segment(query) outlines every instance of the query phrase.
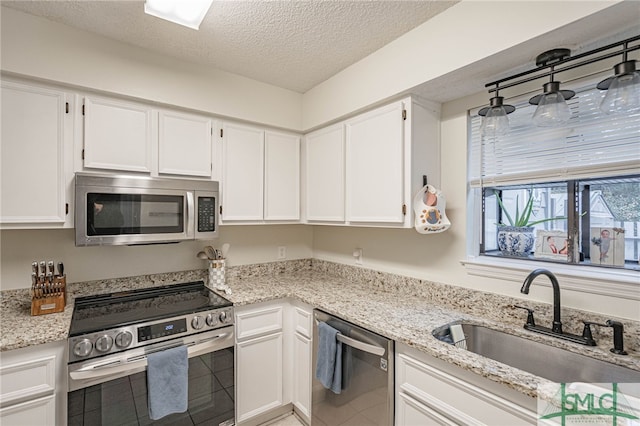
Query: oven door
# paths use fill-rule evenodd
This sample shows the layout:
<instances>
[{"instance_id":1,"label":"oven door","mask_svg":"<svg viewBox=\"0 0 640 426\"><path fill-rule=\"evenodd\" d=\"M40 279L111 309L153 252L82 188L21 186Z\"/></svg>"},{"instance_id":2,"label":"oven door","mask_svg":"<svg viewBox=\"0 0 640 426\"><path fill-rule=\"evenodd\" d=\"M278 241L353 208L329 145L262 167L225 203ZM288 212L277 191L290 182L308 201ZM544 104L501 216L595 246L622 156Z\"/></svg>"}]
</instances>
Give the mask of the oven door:
<instances>
[{"instance_id":1,"label":"oven door","mask_svg":"<svg viewBox=\"0 0 640 426\"><path fill-rule=\"evenodd\" d=\"M163 424L193 425L202 423L229 426L235 424L234 396L234 339L233 326L196 335L135 349L114 355L76 363L69 365L68 425L146 425L155 423L149 417L147 401L146 353L164 350L181 345L187 345L189 356L188 381L188 407L187 412L172 414L159 420Z\"/></svg>"}]
</instances>

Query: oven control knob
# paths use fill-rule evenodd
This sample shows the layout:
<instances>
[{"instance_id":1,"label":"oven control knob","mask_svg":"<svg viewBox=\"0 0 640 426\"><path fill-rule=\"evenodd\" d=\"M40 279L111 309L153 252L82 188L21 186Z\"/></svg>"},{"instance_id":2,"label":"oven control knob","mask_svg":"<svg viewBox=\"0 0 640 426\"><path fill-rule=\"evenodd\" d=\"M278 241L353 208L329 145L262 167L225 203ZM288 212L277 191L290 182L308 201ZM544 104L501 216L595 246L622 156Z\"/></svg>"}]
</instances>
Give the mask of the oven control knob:
<instances>
[{"instance_id":1,"label":"oven control knob","mask_svg":"<svg viewBox=\"0 0 640 426\"><path fill-rule=\"evenodd\" d=\"M123 331L125 332L118 333L116 336L115 341L116 346L120 348L124 348L130 345L132 341L132 337L133 337L131 333L127 331Z\"/></svg>"},{"instance_id":2,"label":"oven control knob","mask_svg":"<svg viewBox=\"0 0 640 426\"><path fill-rule=\"evenodd\" d=\"M73 350L74 354L79 357L84 357L90 354L92 350L93 346L92 342L88 339L83 339L75 344Z\"/></svg>"},{"instance_id":3,"label":"oven control knob","mask_svg":"<svg viewBox=\"0 0 640 426\"><path fill-rule=\"evenodd\" d=\"M201 316L197 315L195 316L194 316L191 322L192 327L195 329L200 329L204 327L205 322L203 318Z\"/></svg>"},{"instance_id":4,"label":"oven control knob","mask_svg":"<svg viewBox=\"0 0 640 426\"><path fill-rule=\"evenodd\" d=\"M223 322L223 324L229 320L228 317L227 313L226 311L222 311L219 315L219 319L222 324Z\"/></svg>"},{"instance_id":5,"label":"oven control knob","mask_svg":"<svg viewBox=\"0 0 640 426\"><path fill-rule=\"evenodd\" d=\"M206 321L207 325L211 327L216 325L218 321L218 319L216 315L212 313L209 313L206 318Z\"/></svg>"},{"instance_id":6,"label":"oven control knob","mask_svg":"<svg viewBox=\"0 0 640 426\"><path fill-rule=\"evenodd\" d=\"M109 351L112 347L113 343L113 338L107 335L103 335L96 340L95 347L97 351L101 352L105 352Z\"/></svg>"}]
</instances>

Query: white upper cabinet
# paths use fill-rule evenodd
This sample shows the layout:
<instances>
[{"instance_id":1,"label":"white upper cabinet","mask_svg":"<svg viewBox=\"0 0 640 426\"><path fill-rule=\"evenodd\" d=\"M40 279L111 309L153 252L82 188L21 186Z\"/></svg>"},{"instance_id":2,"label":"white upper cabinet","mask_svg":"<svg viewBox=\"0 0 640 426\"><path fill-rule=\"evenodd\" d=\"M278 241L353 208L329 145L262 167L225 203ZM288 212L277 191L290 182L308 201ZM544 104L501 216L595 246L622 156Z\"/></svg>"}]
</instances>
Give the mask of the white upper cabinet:
<instances>
[{"instance_id":1,"label":"white upper cabinet","mask_svg":"<svg viewBox=\"0 0 640 426\"><path fill-rule=\"evenodd\" d=\"M35 85L3 80L1 86L2 109L1 114L1 201L0 220L3 228L52 228L72 226L72 214L67 214L68 206L72 195L70 191L72 179L71 148L73 141L73 114L68 113L67 93L60 91Z\"/></svg>"},{"instance_id":2,"label":"white upper cabinet","mask_svg":"<svg viewBox=\"0 0 640 426\"><path fill-rule=\"evenodd\" d=\"M316 131L305 136L306 193L306 217L308 221L345 222L345 161L344 124L340 124Z\"/></svg>"},{"instance_id":3,"label":"white upper cabinet","mask_svg":"<svg viewBox=\"0 0 640 426\"><path fill-rule=\"evenodd\" d=\"M403 205L405 204L404 189L404 125L403 114L404 106L401 101L391 105L360 115L346 122L346 190L347 196L346 213L348 222L376 222L401 224L404 220Z\"/></svg>"},{"instance_id":4,"label":"white upper cabinet","mask_svg":"<svg viewBox=\"0 0 640 426\"><path fill-rule=\"evenodd\" d=\"M166 174L192 176L211 177L212 173L212 131L213 121L207 117L170 111L159 111L159 117L158 174Z\"/></svg>"},{"instance_id":5,"label":"white upper cabinet","mask_svg":"<svg viewBox=\"0 0 640 426\"><path fill-rule=\"evenodd\" d=\"M413 227L413 215L412 202L413 196L423 185L423 176L427 176L428 183L438 187L440 174L439 107L424 101L407 98L356 116L341 123L308 134L305 138L305 221L310 223L403 228Z\"/></svg>"},{"instance_id":6,"label":"white upper cabinet","mask_svg":"<svg viewBox=\"0 0 640 426\"><path fill-rule=\"evenodd\" d=\"M131 171L136 172L151 172L152 120L152 109L146 105L105 98L91 97L85 97L84 102L84 167L91 168Z\"/></svg>"},{"instance_id":7,"label":"white upper cabinet","mask_svg":"<svg viewBox=\"0 0 640 426\"><path fill-rule=\"evenodd\" d=\"M299 221L300 215L300 138L295 135L266 131L265 136L265 147L264 220L280 220Z\"/></svg>"},{"instance_id":8,"label":"white upper cabinet","mask_svg":"<svg viewBox=\"0 0 640 426\"><path fill-rule=\"evenodd\" d=\"M222 127L223 137L222 213L222 220L227 221L237 220L242 221L261 221L263 217L264 149L264 130L249 126L225 122Z\"/></svg>"},{"instance_id":9,"label":"white upper cabinet","mask_svg":"<svg viewBox=\"0 0 640 426\"><path fill-rule=\"evenodd\" d=\"M227 122L222 125L223 138L222 195L222 221L237 221L257 223L268 221L298 221L300 217L299 187L300 175L300 138L295 135L264 130L256 127Z\"/></svg>"}]
</instances>

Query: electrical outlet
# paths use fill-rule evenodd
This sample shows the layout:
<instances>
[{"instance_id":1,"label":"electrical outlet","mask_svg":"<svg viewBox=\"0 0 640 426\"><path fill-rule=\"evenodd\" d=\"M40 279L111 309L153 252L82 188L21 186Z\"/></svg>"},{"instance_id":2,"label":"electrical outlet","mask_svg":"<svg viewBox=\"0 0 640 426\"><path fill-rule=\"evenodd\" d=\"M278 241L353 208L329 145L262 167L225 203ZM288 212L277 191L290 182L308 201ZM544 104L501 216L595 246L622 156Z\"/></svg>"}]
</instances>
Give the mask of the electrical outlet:
<instances>
[{"instance_id":1,"label":"electrical outlet","mask_svg":"<svg viewBox=\"0 0 640 426\"><path fill-rule=\"evenodd\" d=\"M278 249L278 253L277 258L280 259L286 259L286 246L279 246Z\"/></svg>"},{"instance_id":2,"label":"electrical outlet","mask_svg":"<svg viewBox=\"0 0 640 426\"><path fill-rule=\"evenodd\" d=\"M353 256L355 260L355 264L358 265L362 265L363 255L363 249L361 248L355 248L353 252Z\"/></svg>"}]
</instances>

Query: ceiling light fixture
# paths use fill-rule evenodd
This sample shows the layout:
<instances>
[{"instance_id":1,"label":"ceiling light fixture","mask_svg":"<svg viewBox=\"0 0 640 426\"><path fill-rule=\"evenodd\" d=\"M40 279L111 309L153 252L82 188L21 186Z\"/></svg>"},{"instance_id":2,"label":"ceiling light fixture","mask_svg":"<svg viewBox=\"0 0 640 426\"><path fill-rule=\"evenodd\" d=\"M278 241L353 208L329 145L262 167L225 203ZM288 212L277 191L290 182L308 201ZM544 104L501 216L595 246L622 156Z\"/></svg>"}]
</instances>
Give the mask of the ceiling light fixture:
<instances>
[{"instance_id":1,"label":"ceiling light fixture","mask_svg":"<svg viewBox=\"0 0 640 426\"><path fill-rule=\"evenodd\" d=\"M571 115L566 101L576 95L574 91L560 89L560 82L553 80L556 74L622 55L624 60L613 68L615 75L599 83L596 88L608 91L601 105L601 109L609 113L635 111L640 109L640 71L636 71L636 60L628 60L628 53L640 49L640 35L573 56L569 49L554 49L543 53L536 58L536 68L486 84L489 94L496 93L490 100L490 105L480 110L478 114L484 117L482 127L483 135L505 133L508 128L508 119L506 115L516 110L513 106L503 104L503 97L497 95L499 91L536 80L549 77L549 81L543 85L543 93L531 98L529 102L538 106L533 116L534 122L540 126L555 126L568 121Z\"/></svg>"},{"instance_id":2,"label":"ceiling light fixture","mask_svg":"<svg viewBox=\"0 0 640 426\"><path fill-rule=\"evenodd\" d=\"M144 7L145 13L163 19L197 30L212 4L213 0L146 0Z\"/></svg>"},{"instance_id":3,"label":"ceiling light fixture","mask_svg":"<svg viewBox=\"0 0 640 426\"><path fill-rule=\"evenodd\" d=\"M614 66L614 76L608 78L598 83L597 88L601 90L608 90L599 107L602 111L608 114L625 111L635 111L640 109L640 71L636 70L636 60L628 60L628 43L624 43L623 62L619 63Z\"/></svg>"},{"instance_id":4,"label":"ceiling light fixture","mask_svg":"<svg viewBox=\"0 0 640 426\"><path fill-rule=\"evenodd\" d=\"M515 111L515 107L514 106L503 103L504 99L501 95L500 97L496 89L496 95L490 99L490 105L481 109L478 114L483 117L481 128L481 133L485 136L497 136L505 134L509 129L509 120L507 115Z\"/></svg>"},{"instance_id":5,"label":"ceiling light fixture","mask_svg":"<svg viewBox=\"0 0 640 426\"><path fill-rule=\"evenodd\" d=\"M533 115L533 120L536 125L542 127L551 127L566 124L569 120L571 116L571 112L566 102L568 100L575 96L575 92L570 90L560 90L560 82L554 81L554 64L570 56L570 49L553 49L539 55L536 59L536 65L540 67L550 64L550 81L543 85L543 93L530 98L529 103L537 106L536 110Z\"/></svg>"}]
</instances>

